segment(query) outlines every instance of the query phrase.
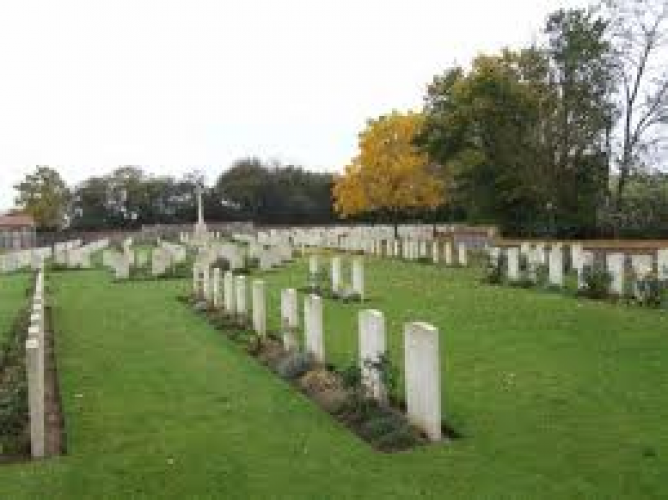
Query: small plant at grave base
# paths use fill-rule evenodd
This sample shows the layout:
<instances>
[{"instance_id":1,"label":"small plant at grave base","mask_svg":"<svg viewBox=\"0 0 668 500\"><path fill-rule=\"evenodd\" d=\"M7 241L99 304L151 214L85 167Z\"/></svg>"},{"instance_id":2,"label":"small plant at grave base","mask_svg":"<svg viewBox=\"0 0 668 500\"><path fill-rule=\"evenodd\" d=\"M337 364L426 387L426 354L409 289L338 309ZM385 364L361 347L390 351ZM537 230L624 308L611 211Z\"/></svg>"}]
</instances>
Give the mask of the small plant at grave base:
<instances>
[{"instance_id":1,"label":"small plant at grave base","mask_svg":"<svg viewBox=\"0 0 668 500\"><path fill-rule=\"evenodd\" d=\"M659 280L657 273L650 273L641 278L637 278L635 283L636 291L635 297L638 304L642 306L657 308L661 306L668 298L668 280Z\"/></svg>"},{"instance_id":2,"label":"small plant at grave base","mask_svg":"<svg viewBox=\"0 0 668 500\"><path fill-rule=\"evenodd\" d=\"M433 264L433 260L432 259L428 257L422 256L417 259L416 262L424 265Z\"/></svg>"},{"instance_id":3,"label":"small plant at grave base","mask_svg":"<svg viewBox=\"0 0 668 500\"><path fill-rule=\"evenodd\" d=\"M380 378L390 399L397 392L399 377L399 369L392 361L387 353L382 353L377 360L372 360L368 359L364 361L365 368L376 371L380 374Z\"/></svg>"},{"instance_id":4,"label":"small plant at grave base","mask_svg":"<svg viewBox=\"0 0 668 500\"><path fill-rule=\"evenodd\" d=\"M360 366L353 362L349 363L349 364L339 371L343 386L345 389L357 391L361 387L362 381L362 372Z\"/></svg>"},{"instance_id":5,"label":"small plant at grave base","mask_svg":"<svg viewBox=\"0 0 668 500\"><path fill-rule=\"evenodd\" d=\"M267 338L273 341L278 342L282 342L282 336L281 332L275 330L271 330L267 332Z\"/></svg>"},{"instance_id":6,"label":"small plant at grave base","mask_svg":"<svg viewBox=\"0 0 668 500\"><path fill-rule=\"evenodd\" d=\"M229 260L219 257L211 263L210 267L213 269L214 268L219 268L221 271L221 273L230 270Z\"/></svg>"},{"instance_id":7,"label":"small plant at grave base","mask_svg":"<svg viewBox=\"0 0 668 500\"><path fill-rule=\"evenodd\" d=\"M612 281L612 276L603 266L597 266L589 265L584 267L583 272L583 286L579 292L579 294L592 299L603 299L609 297L609 288Z\"/></svg>"},{"instance_id":8,"label":"small plant at grave base","mask_svg":"<svg viewBox=\"0 0 668 500\"><path fill-rule=\"evenodd\" d=\"M235 271L235 273L240 274L251 274L253 270L259 269L260 263L259 259L254 257L245 257L244 262L243 268Z\"/></svg>"},{"instance_id":9,"label":"small plant at grave base","mask_svg":"<svg viewBox=\"0 0 668 500\"><path fill-rule=\"evenodd\" d=\"M406 425L405 420L398 415L391 413L381 413L373 418L368 420L360 425L360 434L366 439L372 441L376 441L389 433L393 432L397 429Z\"/></svg>"},{"instance_id":10,"label":"small plant at grave base","mask_svg":"<svg viewBox=\"0 0 668 500\"><path fill-rule=\"evenodd\" d=\"M529 277L527 273L523 272L518 280L510 282L510 285L514 287L527 289L532 288L536 283Z\"/></svg>"},{"instance_id":11,"label":"small plant at grave base","mask_svg":"<svg viewBox=\"0 0 668 500\"><path fill-rule=\"evenodd\" d=\"M216 329L221 330L226 330L234 328L235 326L234 318L230 315L224 312L220 311L212 311L209 316L209 320Z\"/></svg>"},{"instance_id":12,"label":"small plant at grave base","mask_svg":"<svg viewBox=\"0 0 668 500\"><path fill-rule=\"evenodd\" d=\"M547 264L538 264L535 271L536 275L536 285L543 287L547 287L549 278L549 268Z\"/></svg>"},{"instance_id":13,"label":"small plant at grave base","mask_svg":"<svg viewBox=\"0 0 668 500\"><path fill-rule=\"evenodd\" d=\"M86 269L80 266L70 266L66 264L52 262L46 266L46 270L50 272L60 272L77 271L81 271Z\"/></svg>"},{"instance_id":14,"label":"small plant at grave base","mask_svg":"<svg viewBox=\"0 0 668 500\"><path fill-rule=\"evenodd\" d=\"M404 424L383 435L374 441L374 444L380 449L386 451L393 451L409 449L418 445L424 442L424 440L417 431L408 424L405 421Z\"/></svg>"},{"instance_id":15,"label":"small plant at grave base","mask_svg":"<svg viewBox=\"0 0 668 500\"><path fill-rule=\"evenodd\" d=\"M262 349L262 339L257 333L252 332L247 335L246 344L245 349L246 347L246 352L252 356L256 356L259 355Z\"/></svg>"},{"instance_id":16,"label":"small plant at grave base","mask_svg":"<svg viewBox=\"0 0 668 500\"><path fill-rule=\"evenodd\" d=\"M330 282L329 284L328 276L325 270L320 270L315 273L308 273L306 280L306 286L301 290L305 292L310 293L322 294L323 291L329 288Z\"/></svg>"},{"instance_id":17,"label":"small plant at grave base","mask_svg":"<svg viewBox=\"0 0 668 500\"><path fill-rule=\"evenodd\" d=\"M483 283L493 285L502 284L504 279L504 271L506 264L506 254L500 253L496 259L493 255L488 255L484 271Z\"/></svg>"},{"instance_id":18,"label":"small plant at grave base","mask_svg":"<svg viewBox=\"0 0 668 500\"><path fill-rule=\"evenodd\" d=\"M336 300L340 300L345 303L361 302L361 295L353 290L352 286L346 284L342 284L338 291L332 291L332 297Z\"/></svg>"},{"instance_id":19,"label":"small plant at grave base","mask_svg":"<svg viewBox=\"0 0 668 500\"><path fill-rule=\"evenodd\" d=\"M312 356L308 353L300 351L292 351L287 354L279 363L276 371L282 378L291 380L298 379L312 369L314 364Z\"/></svg>"},{"instance_id":20,"label":"small plant at grave base","mask_svg":"<svg viewBox=\"0 0 668 500\"><path fill-rule=\"evenodd\" d=\"M192 263L188 261L184 261L182 262L176 263L169 267L166 272L162 275L157 278L159 279L178 279L187 278L191 277L192 273Z\"/></svg>"}]
</instances>

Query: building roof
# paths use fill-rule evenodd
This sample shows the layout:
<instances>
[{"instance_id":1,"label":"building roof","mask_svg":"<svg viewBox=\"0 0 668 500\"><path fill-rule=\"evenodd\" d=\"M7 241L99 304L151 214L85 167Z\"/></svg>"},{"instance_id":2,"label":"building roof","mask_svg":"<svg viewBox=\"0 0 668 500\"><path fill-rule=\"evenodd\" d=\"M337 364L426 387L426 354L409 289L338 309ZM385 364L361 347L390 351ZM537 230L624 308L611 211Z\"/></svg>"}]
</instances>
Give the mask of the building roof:
<instances>
[{"instance_id":1,"label":"building roof","mask_svg":"<svg viewBox=\"0 0 668 500\"><path fill-rule=\"evenodd\" d=\"M35 227L35 222L32 216L21 214L15 215L0 215L0 228L14 228Z\"/></svg>"}]
</instances>

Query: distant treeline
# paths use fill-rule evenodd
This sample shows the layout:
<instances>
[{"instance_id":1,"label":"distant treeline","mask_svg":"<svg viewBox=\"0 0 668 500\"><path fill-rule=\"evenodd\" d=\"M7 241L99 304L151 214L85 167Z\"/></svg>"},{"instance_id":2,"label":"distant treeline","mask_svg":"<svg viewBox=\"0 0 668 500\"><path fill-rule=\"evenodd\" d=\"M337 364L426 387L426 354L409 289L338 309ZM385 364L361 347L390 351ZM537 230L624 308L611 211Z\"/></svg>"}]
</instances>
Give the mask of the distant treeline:
<instances>
[{"instance_id":1,"label":"distant treeline","mask_svg":"<svg viewBox=\"0 0 668 500\"><path fill-rule=\"evenodd\" d=\"M198 185L203 186L203 201L206 220L215 222L247 220L262 224L326 224L337 220L332 208L331 192L333 179L331 174L311 172L299 166L285 165L275 162L264 162L256 158L246 158L237 161L227 170L222 172L213 186L205 186L202 174L196 171L180 178L152 174L137 166L120 167L108 175L93 176L74 186L68 186L54 168L41 166L16 186L18 193L17 206L34 216L41 230L71 229L76 230L137 229L145 225L166 224L189 224L196 220L197 213L195 193Z\"/></svg>"}]
</instances>

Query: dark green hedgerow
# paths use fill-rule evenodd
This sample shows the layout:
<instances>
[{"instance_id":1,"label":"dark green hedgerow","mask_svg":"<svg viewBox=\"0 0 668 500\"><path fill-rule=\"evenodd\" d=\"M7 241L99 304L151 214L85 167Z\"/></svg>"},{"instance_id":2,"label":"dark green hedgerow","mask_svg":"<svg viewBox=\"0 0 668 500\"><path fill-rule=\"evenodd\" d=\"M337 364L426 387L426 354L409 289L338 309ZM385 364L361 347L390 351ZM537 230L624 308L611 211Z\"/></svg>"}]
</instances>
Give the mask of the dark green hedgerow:
<instances>
[{"instance_id":1,"label":"dark green hedgerow","mask_svg":"<svg viewBox=\"0 0 668 500\"><path fill-rule=\"evenodd\" d=\"M0 349L0 460L9 460L28 456L30 452L29 430L28 429L29 419L27 395L27 381L25 369L25 343L29 319L28 311L24 309L19 313L12 326L6 341Z\"/></svg>"}]
</instances>

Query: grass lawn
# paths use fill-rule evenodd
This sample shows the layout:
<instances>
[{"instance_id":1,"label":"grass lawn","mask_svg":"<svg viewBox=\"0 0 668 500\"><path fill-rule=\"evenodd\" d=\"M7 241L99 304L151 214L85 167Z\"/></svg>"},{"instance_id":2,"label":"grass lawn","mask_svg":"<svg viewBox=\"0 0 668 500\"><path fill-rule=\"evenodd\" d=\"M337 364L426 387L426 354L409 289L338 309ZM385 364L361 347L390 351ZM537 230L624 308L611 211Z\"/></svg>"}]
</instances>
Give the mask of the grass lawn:
<instances>
[{"instance_id":1,"label":"grass lawn","mask_svg":"<svg viewBox=\"0 0 668 500\"><path fill-rule=\"evenodd\" d=\"M465 437L451 444L434 445L399 454L385 455L375 452L307 400L254 361L174 298L190 280L111 284L111 275L98 271L52 274L58 335L57 349L68 436L68 456L41 463L0 467L0 495L4 498L413 498L667 498L668 492L668 315L655 311L618 307L535 291L479 285L475 271L438 269L430 266L371 260L366 267L369 306L387 313L391 354L400 360L403 322L423 319L441 328L442 338L444 404L448 420ZM326 301L324 310L327 358L339 366L347 363L357 352L356 312L361 306ZM279 288L303 286L308 263L303 262L267 275L271 327L277 328Z\"/></svg>"},{"instance_id":2,"label":"grass lawn","mask_svg":"<svg viewBox=\"0 0 668 500\"><path fill-rule=\"evenodd\" d=\"M6 340L12 325L21 307L27 304L28 300L26 294L29 284L31 275L27 273L0 275L0 346L2 346Z\"/></svg>"}]
</instances>

